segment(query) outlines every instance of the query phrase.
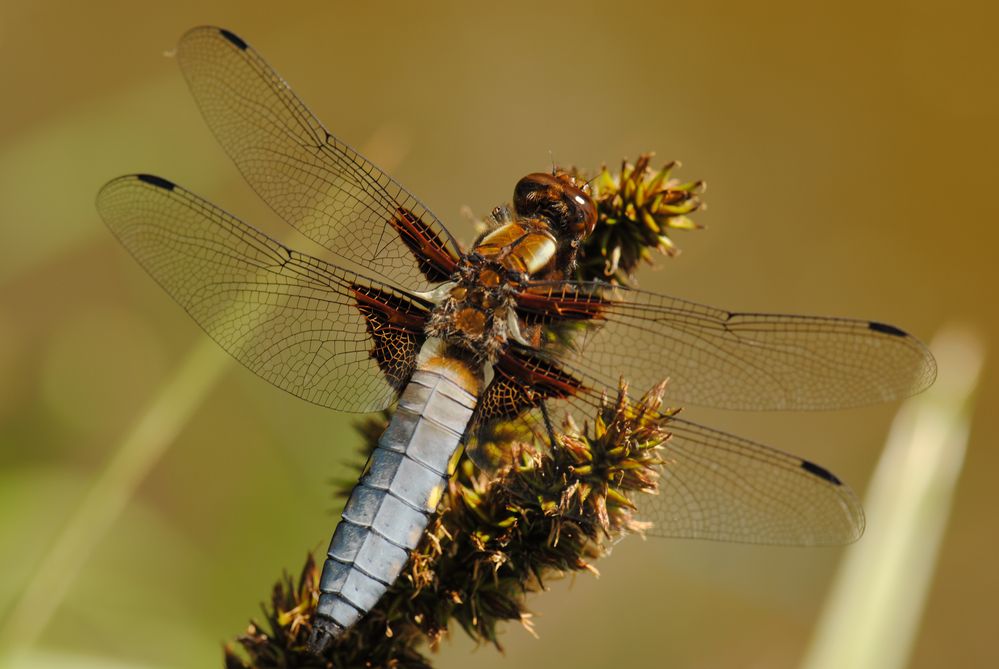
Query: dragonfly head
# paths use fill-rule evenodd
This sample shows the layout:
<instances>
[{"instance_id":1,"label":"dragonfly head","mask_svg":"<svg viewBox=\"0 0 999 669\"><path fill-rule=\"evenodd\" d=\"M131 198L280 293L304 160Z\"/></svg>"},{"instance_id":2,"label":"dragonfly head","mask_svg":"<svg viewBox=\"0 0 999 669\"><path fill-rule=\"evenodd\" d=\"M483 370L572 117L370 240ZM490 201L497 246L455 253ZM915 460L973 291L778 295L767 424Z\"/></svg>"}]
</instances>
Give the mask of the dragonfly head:
<instances>
[{"instance_id":1,"label":"dragonfly head","mask_svg":"<svg viewBox=\"0 0 999 669\"><path fill-rule=\"evenodd\" d=\"M521 217L545 219L551 226L553 233L560 239L574 242L591 233L597 223L597 214L596 207L585 185L578 185L573 177L565 172L549 173L533 173L522 178L516 185L513 202L516 213Z\"/></svg>"}]
</instances>

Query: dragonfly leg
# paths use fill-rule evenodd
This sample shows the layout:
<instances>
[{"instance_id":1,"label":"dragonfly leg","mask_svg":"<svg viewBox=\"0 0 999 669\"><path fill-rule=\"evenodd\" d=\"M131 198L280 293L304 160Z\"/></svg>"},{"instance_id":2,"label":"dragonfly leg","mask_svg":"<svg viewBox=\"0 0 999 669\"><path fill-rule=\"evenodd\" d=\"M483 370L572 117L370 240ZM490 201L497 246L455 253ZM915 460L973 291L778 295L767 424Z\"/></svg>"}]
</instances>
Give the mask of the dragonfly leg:
<instances>
[{"instance_id":1,"label":"dragonfly leg","mask_svg":"<svg viewBox=\"0 0 999 669\"><path fill-rule=\"evenodd\" d=\"M540 409L548 436L550 441L550 447L553 451L558 448L558 442L556 438L552 420L545 401L541 400L538 405Z\"/></svg>"}]
</instances>

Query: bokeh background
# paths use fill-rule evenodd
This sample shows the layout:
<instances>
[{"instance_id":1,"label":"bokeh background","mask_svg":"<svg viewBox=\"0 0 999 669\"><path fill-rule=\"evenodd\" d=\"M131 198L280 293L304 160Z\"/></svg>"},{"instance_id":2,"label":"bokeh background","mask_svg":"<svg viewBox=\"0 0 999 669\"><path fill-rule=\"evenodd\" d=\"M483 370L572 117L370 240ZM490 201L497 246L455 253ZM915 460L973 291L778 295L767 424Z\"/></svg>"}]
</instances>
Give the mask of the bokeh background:
<instances>
[{"instance_id":1,"label":"bokeh background","mask_svg":"<svg viewBox=\"0 0 999 669\"><path fill-rule=\"evenodd\" d=\"M281 230L207 131L168 52L184 29L207 22L227 26L260 50L331 129L394 174L467 241L472 232L461 208L482 213L509 197L516 178L556 162L594 169L649 150L684 163L680 176L708 180L707 209L696 217L709 229L680 236L681 256L642 276L643 286L728 308L856 316L892 322L928 339L948 323L967 323L994 347L999 341L996 162L999 151L999 14L984 2L739 2L407 3L59 3L6 1L0 7L0 514L0 638L7 647L30 647L35 666L219 667L221 642L242 631L282 569L298 570L307 550L325 545L339 508L328 484L357 459L351 418L299 402L230 362L114 242L93 209L96 190L111 177L139 170L167 176L269 230ZM532 666L796 667L805 653L842 551L628 539L599 565L601 576L566 579L532 600L539 641L515 625L503 636L505 655L472 646L458 630L436 657L441 668ZM967 457L910 666L997 666L996 490L999 381L990 362L980 388ZM821 414L738 414L690 410L689 416L820 461L861 492L871 476L896 405ZM68 527L72 514L107 487L124 492L103 504L122 513ZM64 562L61 575L36 573L66 532L79 532L70 545L94 547ZM14 607L31 583L44 587L27 612ZM155 447L130 448L150 436Z\"/></svg>"}]
</instances>

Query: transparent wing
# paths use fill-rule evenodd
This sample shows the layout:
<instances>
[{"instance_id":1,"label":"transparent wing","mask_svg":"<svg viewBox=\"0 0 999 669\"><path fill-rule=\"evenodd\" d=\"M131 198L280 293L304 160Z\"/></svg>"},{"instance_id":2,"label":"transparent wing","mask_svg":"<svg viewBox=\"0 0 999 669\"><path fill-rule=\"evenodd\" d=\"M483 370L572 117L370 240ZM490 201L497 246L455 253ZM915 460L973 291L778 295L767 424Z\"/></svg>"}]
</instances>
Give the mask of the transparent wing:
<instances>
[{"instance_id":1,"label":"transparent wing","mask_svg":"<svg viewBox=\"0 0 999 669\"><path fill-rule=\"evenodd\" d=\"M668 538L685 538L776 545L839 545L855 541L862 535L865 522L862 507L854 492L824 467L774 448L673 416L664 418L669 436L662 449L663 463L658 495L638 494L633 498L639 510L638 519L653 523L647 535ZM557 422L562 412L569 412L579 425L592 424L600 409L602 396L590 390L584 390L573 398L549 401L549 408ZM548 443L548 436L538 412L530 412L520 418L532 427L535 439L542 443ZM472 453L480 467L489 462L485 454Z\"/></svg>"},{"instance_id":2,"label":"transparent wing","mask_svg":"<svg viewBox=\"0 0 999 669\"><path fill-rule=\"evenodd\" d=\"M854 492L824 467L777 449L678 418L663 416L670 437L663 447L659 494L636 494L634 500L638 508L638 519L651 522L650 536L778 545L840 545L857 540L864 531L864 512ZM601 412L601 395L586 389L571 398L546 400L555 425L560 425L564 413L572 414L577 425L591 424ZM501 424L505 437L541 444L549 443L549 435L540 411L534 409ZM487 444L476 443L465 452L481 470L492 471L505 463L502 452Z\"/></svg>"},{"instance_id":3,"label":"transparent wing","mask_svg":"<svg viewBox=\"0 0 999 669\"><path fill-rule=\"evenodd\" d=\"M178 45L177 58L196 101L210 128L253 188L290 225L350 263L357 263L370 276L413 290L425 290L433 283L421 270L410 248L390 222L401 216L421 221L420 230L437 246L436 250L456 259L458 245L437 218L399 184L329 132L261 56L236 35L215 27L198 27L185 34Z\"/></svg>"},{"instance_id":4,"label":"transparent wing","mask_svg":"<svg viewBox=\"0 0 999 669\"><path fill-rule=\"evenodd\" d=\"M674 417L667 425L672 436L665 445L663 473L658 496L641 495L638 500L641 518L653 522L650 535L783 545L834 545L852 542L861 536L864 528L863 511L853 491L825 469L813 463L763 445Z\"/></svg>"},{"instance_id":5,"label":"transparent wing","mask_svg":"<svg viewBox=\"0 0 999 669\"><path fill-rule=\"evenodd\" d=\"M357 292L374 290L406 301L410 297L330 264L293 251L222 210L164 179L146 175L129 175L111 181L98 193L97 208L111 230L127 249L212 338L244 365L276 386L316 404L341 410L362 412L385 408L395 399L396 391L372 357L373 342L364 317L357 305Z\"/></svg>"},{"instance_id":6,"label":"transparent wing","mask_svg":"<svg viewBox=\"0 0 999 669\"><path fill-rule=\"evenodd\" d=\"M613 395L622 376L635 388L649 388L668 376L667 399L678 403L742 410L814 410L852 407L905 397L925 389L935 379L936 367L932 355L919 340L892 326L870 321L790 315L729 312L659 294L592 283L552 283L533 286L529 291L553 304L580 305L597 316L565 346L559 345L546 352L568 372L589 377L597 387Z\"/></svg>"}]
</instances>

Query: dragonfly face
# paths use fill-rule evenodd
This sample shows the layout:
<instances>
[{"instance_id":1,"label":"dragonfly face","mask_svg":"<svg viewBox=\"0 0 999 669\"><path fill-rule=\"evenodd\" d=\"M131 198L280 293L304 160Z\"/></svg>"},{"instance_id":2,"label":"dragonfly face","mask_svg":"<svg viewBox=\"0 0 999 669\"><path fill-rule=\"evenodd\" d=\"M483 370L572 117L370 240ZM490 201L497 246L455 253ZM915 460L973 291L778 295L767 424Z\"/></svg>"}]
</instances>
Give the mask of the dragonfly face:
<instances>
[{"instance_id":1,"label":"dragonfly face","mask_svg":"<svg viewBox=\"0 0 999 669\"><path fill-rule=\"evenodd\" d=\"M369 609L399 571L439 498L451 455L470 426L533 415L541 407L589 416L604 394L614 396L621 376L642 390L668 377L667 398L673 402L742 410L813 410L855 406L907 396L928 386L936 375L934 361L921 342L892 326L865 320L731 312L649 292L569 279L580 239L592 231L598 217L588 193L564 173L528 175L515 186L512 214L500 207L496 224L465 254L442 223L410 193L325 129L286 84L245 41L225 30L203 26L184 35L176 56L209 126L255 190L291 227L329 249L337 264L299 253L166 179L147 175L122 176L102 188L96 205L111 230L144 267L221 346L243 364L278 387L317 404L344 411L372 411L400 404L338 526L324 571L315 646L319 648ZM671 418L661 493L643 502L655 535L764 543L827 544L854 541L863 530L863 514L853 493L825 468L768 447L675 417Z\"/></svg>"}]
</instances>

